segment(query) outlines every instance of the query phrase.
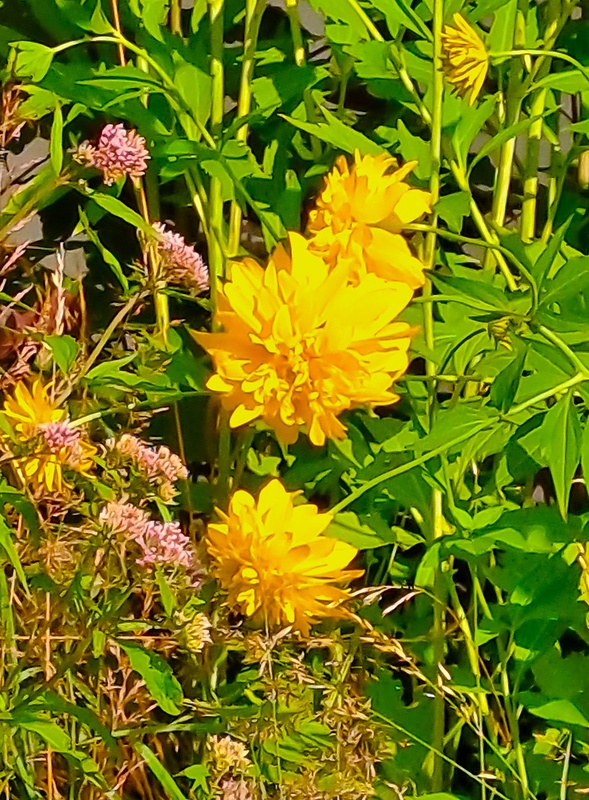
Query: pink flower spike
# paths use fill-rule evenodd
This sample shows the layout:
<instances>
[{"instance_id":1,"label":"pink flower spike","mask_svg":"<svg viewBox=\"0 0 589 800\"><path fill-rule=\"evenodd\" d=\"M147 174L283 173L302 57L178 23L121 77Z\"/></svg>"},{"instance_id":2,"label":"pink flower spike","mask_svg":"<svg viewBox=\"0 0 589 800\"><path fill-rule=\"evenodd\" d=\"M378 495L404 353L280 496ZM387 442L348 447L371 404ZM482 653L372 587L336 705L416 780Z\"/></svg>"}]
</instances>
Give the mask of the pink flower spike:
<instances>
[{"instance_id":1,"label":"pink flower spike","mask_svg":"<svg viewBox=\"0 0 589 800\"><path fill-rule=\"evenodd\" d=\"M85 160L92 166L102 171L105 185L111 185L120 177L129 176L133 178L140 178L145 174L147 167L147 160L151 157L145 145L145 139L134 130L128 130L120 123L116 125L108 124L103 128L96 148L87 148L85 152Z\"/></svg>"},{"instance_id":2,"label":"pink flower spike","mask_svg":"<svg viewBox=\"0 0 589 800\"><path fill-rule=\"evenodd\" d=\"M205 292L209 286L209 272L200 254L191 246L187 244L183 236L166 228L164 224L157 222L152 226L159 235L158 249L164 273L164 279L168 282L187 286L189 288L194 288L199 292Z\"/></svg>"}]
</instances>

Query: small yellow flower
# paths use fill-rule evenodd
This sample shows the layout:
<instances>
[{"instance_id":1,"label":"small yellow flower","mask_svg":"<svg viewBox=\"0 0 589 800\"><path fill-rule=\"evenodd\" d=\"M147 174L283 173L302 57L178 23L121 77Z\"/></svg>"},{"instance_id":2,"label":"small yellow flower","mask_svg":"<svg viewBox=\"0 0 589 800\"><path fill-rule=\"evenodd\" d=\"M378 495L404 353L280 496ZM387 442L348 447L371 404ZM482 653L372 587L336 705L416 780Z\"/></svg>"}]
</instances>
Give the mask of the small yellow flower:
<instances>
[{"instance_id":1,"label":"small yellow flower","mask_svg":"<svg viewBox=\"0 0 589 800\"><path fill-rule=\"evenodd\" d=\"M366 273L373 273L385 279L405 283L414 291L424 284L424 265L412 253L407 241L401 234L405 227L430 211L430 193L409 186L405 179L418 163L410 162L398 169L396 160L384 154L375 157L370 155L362 157L357 150L351 169L344 155L340 157L327 177L315 209L311 211L308 231L311 237L311 248L325 259L331 267L344 260L349 264L351 281L359 282Z\"/></svg>"},{"instance_id":2,"label":"small yellow flower","mask_svg":"<svg viewBox=\"0 0 589 800\"><path fill-rule=\"evenodd\" d=\"M71 468L85 475L91 470L96 449L82 438L81 430L72 426L67 418L67 411L58 408L51 402L47 390L40 379L35 379L30 390L22 380L16 387L13 395L5 400L2 413L14 431L16 442L20 450L29 446L33 448L31 452L11 461L20 480L34 490L44 488L49 492L62 493L66 485L63 474L65 468ZM5 439L2 444L5 448L14 446Z\"/></svg>"},{"instance_id":3,"label":"small yellow flower","mask_svg":"<svg viewBox=\"0 0 589 800\"><path fill-rule=\"evenodd\" d=\"M469 104L473 105L481 91L487 74L489 65L488 54L484 44L477 32L472 28L461 14L457 13L453 16L453 25L445 25L442 35L442 54L444 70L448 80L456 89L459 94L467 97Z\"/></svg>"},{"instance_id":4,"label":"small yellow flower","mask_svg":"<svg viewBox=\"0 0 589 800\"><path fill-rule=\"evenodd\" d=\"M362 571L345 570L358 551L350 545L322 535L332 520L332 514L319 514L316 506L306 503L294 506L293 500L300 492L288 493L279 480L272 480L261 491L257 502L247 491L239 490L232 496L228 514L220 512L221 523L209 525L207 547L213 562L213 573L228 594L228 602L259 624L270 627L292 625L293 629L307 635L312 624L323 618L343 616L341 605L349 596L349 592L336 586L362 575Z\"/></svg>"},{"instance_id":5,"label":"small yellow flower","mask_svg":"<svg viewBox=\"0 0 589 800\"><path fill-rule=\"evenodd\" d=\"M357 286L350 285L346 265L332 269L317 255L311 252L308 241L294 232L290 236L291 255L282 245L277 248L265 269L251 259L232 264L231 277L219 294L216 322L225 332L211 334L195 333L195 338L213 357L217 373L206 383L209 389L223 393L222 405L231 412L230 425L235 428L261 417L283 443L294 443L304 425L312 443L322 446L327 438L343 438L346 428L337 418L342 412L353 407L387 405L399 399L390 389L393 383L408 367L408 351L413 330L405 323L394 320L412 298L412 291L406 284L386 282L370 274Z\"/></svg>"}]
</instances>

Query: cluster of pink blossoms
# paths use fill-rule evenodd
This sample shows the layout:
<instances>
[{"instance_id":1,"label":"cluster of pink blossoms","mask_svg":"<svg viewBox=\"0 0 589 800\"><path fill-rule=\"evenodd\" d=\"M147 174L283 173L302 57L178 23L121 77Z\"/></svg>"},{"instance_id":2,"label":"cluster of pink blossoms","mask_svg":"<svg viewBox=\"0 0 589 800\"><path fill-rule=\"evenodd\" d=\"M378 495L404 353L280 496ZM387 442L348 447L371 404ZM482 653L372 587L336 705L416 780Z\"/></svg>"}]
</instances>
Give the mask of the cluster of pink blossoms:
<instances>
[{"instance_id":1,"label":"cluster of pink blossoms","mask_svg":"<svg viewBox=\"0 0 589 800\"><path fill-rule=\"evenodd\" d=\"M127 130L123 124L107 124L101 132L98 143L95 147L89 144L83 144L78 150L75 156L76 160L93 167L101 171L105 185L111 185L118 179L125 176L140 178L145 174L147 167L147 160L151 157L145 145L145 139L134 130Z\"/></svg>"},{"instance_id":2,"label":"cluster of pink blossoms","mask_svg":"<svg viewBox=\"0 0 589 800\"><path fill-rule=\"evenodd\" d=\"M200 254L191 246L187 244L183 236L166 228L164 224L157 222L153 226L158 235L158 243L157 247L161 262L164 280L169 283L183 285L200 292L205 292L209 286L209 272Z\"/></svg>"},{"instance_id":3,"label":"cluster of pink blossoms","mask_svg":"<svg viewBox=\"0 0 589 800\"><path fill-rule=\"evenodd\" d=\"M164 566L181 567L188 571L194 570L196 566L194 553L190 545L189 537L183 534L178 522L161 522L152 520L144 510L126 502L116 501L107 504L100 513L99 522L113 532L129 536L141 549L142 555L136 563L140 566L160 564Z\"/></svg>"},{"instance_id":4,"label":"cluster of pink blossoms","mask_svg":"<svg viewBox=\"0 0 589 800\"><path fill-rule=\"evenodd\" d=\"M157 484L164 499L172 499L175 494L174 484L179 480L186 480L189 474L181 459L166 446L161 446L157 448L151 447L136 437L130 434L123 434L119 439L109 443L118 453L134 462L138 468L150 482Z\"/></svg>"},{"instance_id":5,"label":"cluster of pink blossoms","mask_svg":"<svg viewBox=\"0 0 589 800\"><path fill-rule=\"evenodd\" d=\"M38 425L37 429L42 436L46 447L53 454L62 456L68 465L75 468L84 460L84 454L81 441L81 431L79 427L73 427L68 420L43 423Z\"/></svg>"}]
</instances>

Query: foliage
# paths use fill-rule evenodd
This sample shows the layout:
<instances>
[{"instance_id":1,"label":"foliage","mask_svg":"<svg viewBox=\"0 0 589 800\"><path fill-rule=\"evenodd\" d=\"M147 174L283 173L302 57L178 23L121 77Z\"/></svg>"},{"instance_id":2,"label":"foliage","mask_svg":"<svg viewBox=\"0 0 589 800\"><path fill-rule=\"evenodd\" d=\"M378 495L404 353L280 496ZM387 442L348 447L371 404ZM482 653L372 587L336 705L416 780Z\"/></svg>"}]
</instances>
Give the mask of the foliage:
<instances>
[{"instance_id":1,"label":"foliage","mask_svg":"<svg viewBox=\"0 0 589 800\"><path fill-rule=\"evenodd\" d=\"M3 96L0 161L2 468L0 532L0 789L9 798L314 798L566 799L588 791L589 501L584 477L589 471L589 251L586 234L589 76L587 64L587 4L573 0L309 0L13 0L0 5ZM295 585L252 610L259 586L276 586L291 566L321 613L301 625ZM223 539L223 563L243 572L232 582L214 565L208 523ZM263 509L261 490L275 478L274 495L292 499ZM288 594L296 611L276 606ZM239 383L238 402L226 396Z\"/></svg>"}]
</instances>

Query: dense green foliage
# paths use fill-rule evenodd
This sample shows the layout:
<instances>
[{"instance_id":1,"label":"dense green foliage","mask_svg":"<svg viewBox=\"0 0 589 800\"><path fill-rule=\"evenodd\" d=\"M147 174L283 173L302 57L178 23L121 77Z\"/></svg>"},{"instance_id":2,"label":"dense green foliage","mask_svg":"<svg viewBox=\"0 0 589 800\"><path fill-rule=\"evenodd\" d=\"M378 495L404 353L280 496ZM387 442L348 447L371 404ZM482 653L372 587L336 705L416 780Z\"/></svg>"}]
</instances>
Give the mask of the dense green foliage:
<instances>
[{"instance_id":1,"label":"dense green foliage","mask_svg":"<svg viewBox=\"0 0 589 800\"><path fill-rule=\"evenodd\" d=\"M89 524L116 489L140 499L150 489L103 454L97 479L79 478L76 499L56 510L18 485L7 462L0 494L5 515L0 524L0 795L9 798L221 798L209 737L229 732L250 748L253 797L363 798L371 788L379 798L571 800L589 790L589 602L588 499L583 475L589 473L589 248L586 223L589 78L589 7L573 0L366 0L313 0L282 4L246 0L130 0L7 0L0 5L0 48L4 69L2 191L0 230L5 261L25 242L3 277L0 348L4 393L30 368L57 382L74 418L88 422L95 442L141 426L182 455L191 472L173 511L197 543L207 522L239 486L254 493L273 476L336 517L329 533L356 546L365 576L354 585L361 624L322 624L307 641L266 637L236 623L229 611L159 570L148 580L139 568L103 567L103 545ZM310 206L338 155L357 152L417 161L411 183L433 194L432 217L412 226L412 245L427 267L429 279L402 317L417 327L408 374L397 382L398 405L346 413L347 438L316 447L304 436L287 448L259 423L230 433L205 385L212 366L189 332L207 329L228 260L248 254L263 260L289 230L304 231ZM211 272L211 300L155 282L144 272L154 220L170 220L204 255ZM151 156L144 181L104 184L73 160L74 150L109 123L124 122L144 136ZM491 64L484 91L473 106L454 92L441 73L440 28L459 10L484 36ZM186 625L201 608L211 617L213 645L192 651ZM365 747L366 782L355 785L354 758ZM41 140L42 157L31 166L26 152ZM155 497L153 507L168 521L171 510Z\"/></svg>"}]
</instances>

